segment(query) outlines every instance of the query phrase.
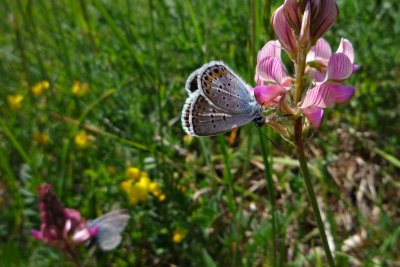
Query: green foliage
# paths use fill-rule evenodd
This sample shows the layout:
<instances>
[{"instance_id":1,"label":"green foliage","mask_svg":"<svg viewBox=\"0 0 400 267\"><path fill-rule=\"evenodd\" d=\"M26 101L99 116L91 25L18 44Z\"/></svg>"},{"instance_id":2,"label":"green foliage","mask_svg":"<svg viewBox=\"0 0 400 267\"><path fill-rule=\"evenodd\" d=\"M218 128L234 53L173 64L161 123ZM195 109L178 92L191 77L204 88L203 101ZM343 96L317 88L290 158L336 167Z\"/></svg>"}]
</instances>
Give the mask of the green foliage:
<instances>
[{"instance_id":1,"label":"green foliage","mask_svg":"<svg viewBox=\"0 0 400 267\"><path fill-rule=\"evenodd\" d=\"M180 112L186 97L184 86L187 76L203 63L215 59L222 59L253 85L255 53L269 38L267 1L132 0L128 1L85 0L18 0L0 2L0 46L0 201L0 266L73 266L57 249L50 248L31 237L30 230L39 228L40 220L36 198L36 186L45 182L53 184L57 195L66 207L79 209L86 218L93 218L117 207L128 208L131 217L121 245L114 251L107 253L96 251L90 256L83 246L80 253L90 266L259 266L271 266L274 254L276 266L324 266L324 259L309 204L292 147L270 131L266 134L275 144L261 147L258 130L252 124L240 130L238 145L229 145L225 137L190 139L185 137L180 124ZM348 105L338 106L328 112L321 130L311 134L308 140L310 167L336 249L339 266L395 266L398 262L400 223L398 216L400 139L399 99L400 33L400 6L398 1L350 1L340 0L340 17L326 37L335 49L342 36L353 43L360 69L348 83L357 86L356 95ZM160 183L166 198L163 202L151 197L133 206L119 184L126 179L125 170L132 165L149 173L151 179ZM263 171L269 164L273 167L272 174L275 189L276 213L273 221L268 180ZM363 231L367 232L361 243L346 251L341 251L345 240L358 235ZM75 80L88 85L90 90L81 97L71 91ZM48 81L51 85L39 95L32 93L32 87L39 81ZM12 108L6 97L19 94L24 96L20 106ZM180 229L187 231L181 243L173 242L174 231ZM84 129L86 146L76 144L76 137ZM262 158L262 148L266 149L266 158ZM274 246L273 233L278 237ZM273 8L281 3L274 0Z\"/></svg>"}]
</instances>

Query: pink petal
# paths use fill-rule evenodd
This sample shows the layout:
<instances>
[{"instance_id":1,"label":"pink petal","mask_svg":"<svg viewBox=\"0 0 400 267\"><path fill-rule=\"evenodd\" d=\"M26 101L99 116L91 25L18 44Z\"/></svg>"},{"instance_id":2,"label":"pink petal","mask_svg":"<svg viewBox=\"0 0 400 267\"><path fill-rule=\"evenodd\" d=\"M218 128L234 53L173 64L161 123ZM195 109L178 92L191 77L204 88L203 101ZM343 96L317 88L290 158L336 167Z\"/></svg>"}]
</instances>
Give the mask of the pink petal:
<instances>
[{"instance_id":1,"label":"pink petal","mask_svg":"<svg viewBox=\"0 0 400 267\"><path fill-rule=\"evenodd\" d=\"M302 109L301 111L307 118L310 122L313 127L315 128L319 128L321 124L323 118L324 112L322 108L314 107L310 107L308 108Z\"/></svg>"},{"instance_id":2,"label":"pink petal","mask_svg":"<svg viewBox=\"0 0 400 267\"><path fill-rule=\"evenodd\" d=\"M80 212L74 209L64 208L64 211L67 217L67 218L72 219L79 221L81 219L81 215Z\"/></svg>"},{"instance_id":3,"label":"pink petal","mask_svg":"<svg viewBox=\"0 0 400 267\"><path fill-rule=\"evenodd\" d=\"M285 0L284 4L283 5L283 12L285 16L287 22L296 34L297 35L299 34L301 27L301 23L302 25L301 19L302 13L300 9L300 5L295 1L297 0Z\"/></svg>"},{"instance_id":4,"label":"pink petal","mask_svg":"<svg viewBox=\"0 0 400 267\"><path fill-rule=\"evenodd\" d=\"M320 38L314 47L312 47L307 55L306 62L317 61L315 60L320 61L326 65L327 65L328 61L332 54L332 52L331 48L329 44L325 39L321 38Z\"/></svg>"},{"instance_id":5,"label":"pink petal","mask_svg":"<svg viewBox=\"0 0 400 267\"><path fill-rule=\"evenodd\" d=\"M331 84L329 83L325 83L308 90L301 105L302 109L310 107L328 108L333 107L335 102L334 91L329 85Z\"/></svg>"},{"instance_id":6,"label":"pink petal","mask_svg":"<svg viewBox=\"0 0 400 267\"><path fill-rule=\"evenodd\" d=\"M359 65L357 64L353 64L353 68L352 71L353 73L357 71L359 69Z\"/></svg>"},{"instance_id":7,"label":"pink petal","mask_svg":"<svg viewBox=\"0 0 400 267\"><path fill-rule=\"evenodd\" d=\"M75 232L72 238L72 240L78 243L84 242L85 241L90 238L90 233L87 228L85 228L79 231Z\"/></svg>"},{"instance_id":8,"label":"pink petal","mask_svg":"<svg viewBox=\"0 0 400 267\"><path fill-rule=\"evenodd\" d=\"M334 53L330 58L328 63L328 67L326 80L337 80L341 81L346 79L349 78L353 71L353 65L350 60L345 54L341 53Z\"/></svg>"},{"instance_id":9,"label":"pink petal","mask_svg":"<svg viewBox=\"0 0 400 267\"><path fill-rule=\"evenodd\" d=\"M90 236L96 236L99 230L99 227L100 226L97 225L93 226L93 227L89 229Z\"/></svg>"},{"instance_id":10,"label":"pink petal","mask_svg":"<svg viewBox=\"0 0 400 267\"><path fill-rule=\"evenodd\" d=\"M257 72L259 77L258 78L264 81L269 82L273 82L279 84L281 84L282 80L288 77L286 72L282 63L278 58L272 57L267 57L259 62L256 67Z\"/></svg>"},{"instance_id":11,"label":"pink petal","mask_svg":"<svg viewBox=\"0 0 400 267\"><path fill-rule=\"evenodd\" d=\"M262 60L268 57L275 57L279 59L281 58L281 45L279 41L277 40L273 40L268 42L267 42L262 49L258 52L257 59L257 63L258 63ZM259 85L263 84L262 83L260 80L258 70L256 67L255 79L254 77L255 82Z\"/></svg>"},{"instance_id":12,"label":"pink petal","mask_svg":"<svg viewBox=\"0 0 400 267\"><path fill-rule=\"evenodd\" d=\"M279 59L281 58L281 45L278 40L272 40L268 42L263 46L263 48L258 52L257 59L257 63L266 58L267 57L275 57Z\"/></svg>"},{"instance_id":13,"label":"pink petal","mask_svg":"<svg viewBox=\"0 0 400 267\"><path fill-rule=\"evenodd\" d=\"M337 51L337 53L343 53L350 59L351 63L354 63L354 50L352 45L351 42L346 39L342 38L338 48Z\"/></svg>"},{"instance_id":14,"label":"pink petal","mask_svg":"<svg viewBox=\"0 0 400 267\"><path fill-rule=\"evenodd\" d=\"M338 15L338 8L335 0L321 0L323 1L318 1L314 4L312 4L312 8L311 12L312 16L311 25L311 36L315 43L329 28L330 28L335 21Z\"/></svg>"},{"instance_id":15,"label":"pink petal","mask_svg":"<svg viewBox=\"0 0 400 267\"><path fill-rule=\"evenodd\" d=\"M256 99L256 100L260 105L265 106L269 104L277 97L281 95L287 91L282 87L278 85L267 85L265 86L256 86L254 90L254 95Z\"/></svg>"},{"instance_id":16,"label":"pink petal","mask_svg":"<svg viewBox=\"0 0 400 267\"><path fill-rule=\"evenodd\" d=\"M355 92L355 88L354 87L340 84L330 83L326 83L326 86L330 87L333 91L334 93L334 99L335 103L344 103L351 99Z\"/></svg>"},{"instance_id":17,"label":"pink petal","mask_svg":"<svg viewBox=\"0 0 400 267\"><path fill-rule=\"evenodd\" d=\"M42 234L40 231L36 230L31 230L31 234L34 238L38 240L42 240L43 239Z\"/></svg>"},{"instance_id":18,"label":"pink petal","mask_svg":"<svg viewBox=\"0 0 400 267\"><path fill-rule=\"evenodd\" d=\"M314 68L307 66L305 72L311 75L311 76L317 83L321 83L325 80L326 76L327 75L321 72L320 72Z\"/></svg>"},{"instance_id":19,"label":"pink petal","mask_svg":"<svg viewBox=\"0 0 400 267\"><path fill-rule=\"evenodd\" d=\"M306 47L308 48L310 44L310 20L311 16L310 12L310 2L307 2L306 5L303 15L302 20L300 33L298 37L298 42L301 47Z\"/></svg>"},{"instance_id":20,"label":"pink petal","mask_svg":"<svg viewBox=\"0 0 400 267\"><path fill-rule=\"evenodd\" d=\"M272 20L273 27L276 34L279 40L288 53L292 55L295 55L298 49L295 37L292 30L289 25L283 13L283 6L280 6L275 12L273 15Z\"/></svg>"}]
</instances>

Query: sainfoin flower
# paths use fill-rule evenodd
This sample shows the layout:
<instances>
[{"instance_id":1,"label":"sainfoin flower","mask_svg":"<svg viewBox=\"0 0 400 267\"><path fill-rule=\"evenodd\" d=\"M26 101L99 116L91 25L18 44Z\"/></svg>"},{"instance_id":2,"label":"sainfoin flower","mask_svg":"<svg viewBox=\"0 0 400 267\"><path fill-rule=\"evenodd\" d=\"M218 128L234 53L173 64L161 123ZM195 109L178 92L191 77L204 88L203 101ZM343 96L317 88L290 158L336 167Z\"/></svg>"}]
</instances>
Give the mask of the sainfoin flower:
<instances>
[{"instance_id":1,"label":"sainfoin flower","mask_svg":"<svg viewBox=\"0 0 400 267\"><path fill-rule=\"evenodd\" d=\"M280 45L278 41L270 41L262 48L258 54L255 78L257 85L254 89L254 95L258 103L265 107L272 106L277 106L281 98L289 89L292 78L288 76L280 57L281 51Z\"/></svg>"},{"instance_id":2,"label":"sainfoin flower","mask_svg":"<svg viewBox=\"0 0 400 267\"><path fill-rule=\"evenodd\" d=\"M59 201L54 193L50 184L43 184L38 189L39 208L42 219L40 230L32 230L31 233L33 237L49 245L63 249L72 246L81 244L93 237L97 234L97 227L90 228L87 226L86 221L81 215L79 211L72 209L64 208Z\"/></svg>"},{"instance_id":3,"label":"sainfoin flower","mask_svg":"<svg viewBox=\"0 0 400 267\"><path fill-rule=\"evenodd\" d=\"M348 101L355 94L355 87L341 84L347 79L358 69L358 65L354 64L354 50L352 44L346 39L342 38L337 51L333 54L329 43L321 37L332 25L337 18L338 10L335 0L326 0L322 1L312 0L297 1L293 0L285 0L284 4L277 8L272 18L272 24L278 40L270 41L258 52L255 80L257 85L254 89L254 95L258 103L264 107L273 108L287 115L303 114L314 128L318 128L321 124L325 108L331 108L335 105ZM300 99L293 91L295 79L290 77L281 59L281 47L285 50L294 64L294 69L298 68L298 63L306 58L306 64L305 71L311 78L302 81L306 87Z\"/></svg>"},{"instance_id":4,"label":"sainfoin flower","mask_svg":"<svg viewBox=\"0 0 400 267\"><path fill-rule=\"evenodd\" d=\"M345 103L355 94L355 87L339 84L350 77L352 73L356 71L358 67L354 62L354 50L351 43L347 40L342 38L338 49L336 53L332 54L330 46L324 39L320 39L315 46L311 50L307 56L307 62L314 65L314 67L308 66L307 71L312 77L316 86L308 90L300 107L301 111L309 120L312 126L316 128L320 126L324 113L322 108L332 108L334 104Z\"/></svg>"}]
</instances>

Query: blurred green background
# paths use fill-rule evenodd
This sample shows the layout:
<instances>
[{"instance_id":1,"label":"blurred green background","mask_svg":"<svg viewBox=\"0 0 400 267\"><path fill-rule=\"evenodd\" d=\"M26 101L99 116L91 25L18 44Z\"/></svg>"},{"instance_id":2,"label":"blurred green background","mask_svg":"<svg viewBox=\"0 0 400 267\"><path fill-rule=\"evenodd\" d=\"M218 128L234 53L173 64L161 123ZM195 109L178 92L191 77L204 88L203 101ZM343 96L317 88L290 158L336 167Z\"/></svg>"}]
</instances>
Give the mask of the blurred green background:
<instances>
[{"instance_id":1,"label":"blurred green background","mask_svg":"<svg viewBox=\"0 0 400 267\"><path fill-rule=\"evenodd\" d=\"M92 256L82 247L81 255L90 266L272 266L273 254L278 266L324 266L324 258L318 233L293 148L269 128L262 129L274 145L263 137L252 124L241 129L235 143L230 135L207 138L188 138L180 125L180 112L187 95L184 88L187 77L192 71L211 60L222 60L254 86L255 54L266 42L274 37L269 25L269 16L282 1L147 0L112 1L108 0L5 0L0 2L0 184L0 266L72 266L61 254L31 237L30 230L41 226L35 188L45 182L53 184L56 193L66 207L79 209L85 218L93 218L117 207L128 209L131 217L121 245L111 253L96 251ZM353 43L360 70L347 82L358 89L350 103L327 110L323 126L307 138L307 154L328 235L335 249L338 266L399 266L400 202L400 121L399 116L400 46L400 5L399 1L360 1L338 0L340 14L336 23L325 36L335 52L342 36ZM149 194L146 200L134 203L119 185L128 178L126 171L131 167L138 168L159 184L165 199ZM277 249L272 251L271 207L263 170L271 168L273 173L277 214ZM263 165L261 145L266 147L270 166Z\"/></svg>"}]
</instances>

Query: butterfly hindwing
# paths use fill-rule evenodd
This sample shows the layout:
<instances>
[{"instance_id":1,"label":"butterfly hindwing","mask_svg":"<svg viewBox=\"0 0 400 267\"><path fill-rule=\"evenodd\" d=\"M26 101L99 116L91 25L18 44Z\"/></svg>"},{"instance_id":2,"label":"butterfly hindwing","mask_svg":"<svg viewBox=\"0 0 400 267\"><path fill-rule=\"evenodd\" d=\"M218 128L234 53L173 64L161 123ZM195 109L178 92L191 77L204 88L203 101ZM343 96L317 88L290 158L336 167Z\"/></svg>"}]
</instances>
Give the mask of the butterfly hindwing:
<instances>
[{"instance_id":1,"label":"butterfly hindwing","mask_svg":"<svg viewBox=\"0 0 400 267\"><path fill-rule=\"evenodd\" d=\"M253 117L246 114L230 114L230 113L220 109L209 102L204 96L199 93L193 95L188 99L182 112L182 125L186 132L191 135L204 136L211 136L230 131L235 128L244 125L253 120Z\"/></svg>"},{"instance_id":2,"label":"butterfly hindwing","mask_svg":"<svg viewBox=\"0 0 400 267\"><path fill-rule=\"evenodd\" d=\"M122 232L126 226L130 216L129 216L125 210L114 210L99 217L92 221L88 221L89 228L96 227L97 225L98 229L95 239L95 243L104 251L112 250L120 244L122 238L121 235Z\"/></svg>"}]
</instances>

